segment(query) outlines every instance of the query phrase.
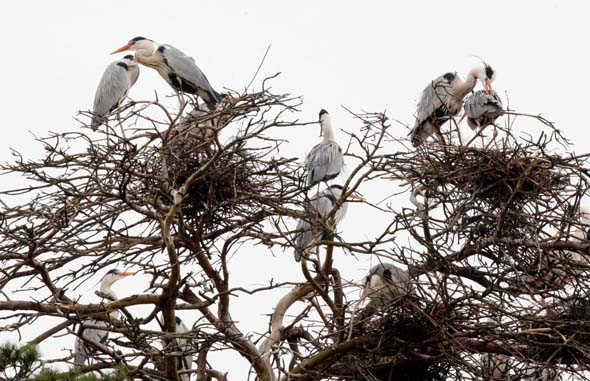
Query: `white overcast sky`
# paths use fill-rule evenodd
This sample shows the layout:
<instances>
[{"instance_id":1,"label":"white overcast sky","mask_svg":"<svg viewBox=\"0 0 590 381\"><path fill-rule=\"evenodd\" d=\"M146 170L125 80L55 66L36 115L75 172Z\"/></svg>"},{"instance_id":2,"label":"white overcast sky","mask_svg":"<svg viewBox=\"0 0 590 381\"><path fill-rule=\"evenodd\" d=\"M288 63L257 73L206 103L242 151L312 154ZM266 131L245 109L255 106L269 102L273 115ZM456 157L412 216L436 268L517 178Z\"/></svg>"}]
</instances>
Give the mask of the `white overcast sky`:
<instances>
[{"instance_id":1,"label":"white overcast sky","mask_svg":"<svg viewBox=\"0 0 590 381\"><path fill-rule=\"evenodd\" d=\"M471 55L481 56L498 72L493 86L506 103L507 92L513 109L528 113L542 113L574 141L576 152L587 152L588 129L586 119L586 92L589 87L589 4L583 1L303 1L34 1L2 1L0 13L2 87L0 95L4 138L0 140L2 161L12 160L9 148L15 148L30 157L39 157L42 149L33 143L30 132L38 136L46 135L48 131L68 131L80 128L74 118L76 111L91 108L96 86L106 65L116 58L108 54L135 36L145 36L158 42L172 44L194 57L215 88L243 89L249 83L269 43L272 47L260 75L283 74L274 84L275 91L304 96L301 119L316 120L320 107L330 110L335 127L350 131L359 127L341 105L355 110L386 111L390 117L412 125L415 105L421 91L431 79L448 71L457 71L463 75L478 61ZM262 284L271 279L298 280L290 253L274 257L253 252L234 258L235 281L249 286ZM264 310L249 311L252 301L242 297L235 304L234 317L245 332L264 332L274 298L255 302ZM135 99L152 99L154 89L160 94L172 93L167 84L151 69L143 68L139 80L129 95ZM354 204L349 210L349 219L340 226L344 237L369 237L373 215ZM318 140L317 125L285 133L291 142L282 153L286 156L303 156ZM347 280L359 280L369 266L370 258L350 258L343 255L335 260ZM243 361L221 365L219 358L217 366L230 370L230 379L243 379L248 365ZM380 189L360 189L367 198L379 198ZM130 288L120 285L116 288L121 297ZM147 277L120 282L147 282ZM69 345L69 341L62 339L60 347ZM408 132L400 127L399 136ZM43 352L52 353L47 345Z\"/></svg>"}]
</instances>

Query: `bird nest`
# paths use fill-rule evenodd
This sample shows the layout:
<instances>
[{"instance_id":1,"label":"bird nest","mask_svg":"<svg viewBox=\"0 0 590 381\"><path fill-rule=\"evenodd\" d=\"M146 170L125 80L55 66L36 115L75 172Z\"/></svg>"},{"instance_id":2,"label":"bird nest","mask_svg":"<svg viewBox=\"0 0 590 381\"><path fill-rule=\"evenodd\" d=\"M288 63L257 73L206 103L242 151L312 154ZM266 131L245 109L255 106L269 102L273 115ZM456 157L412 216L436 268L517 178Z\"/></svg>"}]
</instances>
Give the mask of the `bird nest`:
<instances>
[{"instance_id":1,"label":"bird nest","mask_svg":"<svg viewBox=\"0 0 590 381\"><path fill-rule=\"evenodd\" d=\"M429 197L435 202L447 198L449 192L456 192L466 198L471 198L492 209L502 208L509 202L515 206L521 206L529 202L560 192L569 185L568 174L556 169L556 164L561 158L547 155L533 146L516 146L512 148L496 149L487 149L476 147L454 146L432 146L418 151L412 170L412 177L417 177L418 182L429 191Z\"/></svg>"},{"instance_id":2,"label":"bird nest","mask_svg":"<svg viewBox=\"0 0 590 381\"><path fill-rule=\"evenodd\" d=\"M359 368L356 375L359 379L374 380L390 380L393 374L395 380L446 380L451 370L451 364L444 361L427 361L425 357L435 358L439 353L421 353L424 357L418 355L420 344L428 340L434 340L442 335L440 327L446 325L434 323L448 319L450 314L439 305L421 308L415 298L411 296L406 296L390 305L381 307L374 311L369 312L365 310L358 313L354 320L359 322L354 324L353 337L367 336L378 337L381 343L378 351L345 356L339 363L344 364L364 364L364 368ZM369 369L366 364L375 364Z\"/></svg>"},{"instance_id":3,"label":"bird nest","mask_svg":"<svg viewBox=\"0 0 590 381\"><path fill-rule=\"evenodd\" d=\"M562 302L549 313L545 321L537 321L531 330L534 334L530 335L529 342L534 343L530 349L533 357L542 362L550 360L555 363L572 364L590 364L590 355L587 350L590 345L590 331L588 323L590 319L590 298L585 295L571 298Z\"/></svg>"},{"instance_id":4,"label":"bird nest","mask_svg":"<svg viewBox=\"0 0 590 381\"><path fill-rule=\"evenodd\" d=\"M181 204L182 217L191 224L196 225L203 219L213 224L219 224L236 215L239 210L256 208L257 202L247 195L265 194L268 184L258 176L260 168L256 156L243 147L237 147L229 149L215 147L210 141L201 139L197 136L188 135L182 138L174 136L164 148L155 148L148 154L149 158L146 162L146 171L149 175L144 182L145 191L164 205L169 205L173 203L172 189L180 189L186 187L185 194Z\"/></svg>"}]
</instances>

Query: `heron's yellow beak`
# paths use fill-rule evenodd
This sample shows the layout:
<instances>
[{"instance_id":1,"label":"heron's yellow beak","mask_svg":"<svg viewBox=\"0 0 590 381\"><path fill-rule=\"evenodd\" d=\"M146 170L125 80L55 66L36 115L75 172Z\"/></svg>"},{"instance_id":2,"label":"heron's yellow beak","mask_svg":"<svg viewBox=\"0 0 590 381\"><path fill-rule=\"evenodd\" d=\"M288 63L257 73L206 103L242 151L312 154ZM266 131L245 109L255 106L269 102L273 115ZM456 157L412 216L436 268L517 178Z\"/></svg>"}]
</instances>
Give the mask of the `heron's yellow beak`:
<instances>
[{"instance_id":1,"label":"heron's yellow beak","mask_svg":"<svg viewBox=\"0 0 590 381\"><path fill-rule=\"evenodd\" d=\"M493 90L492 91L491 83L489 79L486 79L484 82L485 86L485 90L488 95L491 94Z\"/></svg>"},{"instance_id":2,"label":"heron's yellow beak","mask_svg":"<svg viewBox=\"0 0 590 381\"><path fill-rule=\"evenodd\" d=\"M111 55L114 54L122 52L130 49L131 47L131 45L129 44L127 44L110 53Z\"/></svg>"}]
</instances>

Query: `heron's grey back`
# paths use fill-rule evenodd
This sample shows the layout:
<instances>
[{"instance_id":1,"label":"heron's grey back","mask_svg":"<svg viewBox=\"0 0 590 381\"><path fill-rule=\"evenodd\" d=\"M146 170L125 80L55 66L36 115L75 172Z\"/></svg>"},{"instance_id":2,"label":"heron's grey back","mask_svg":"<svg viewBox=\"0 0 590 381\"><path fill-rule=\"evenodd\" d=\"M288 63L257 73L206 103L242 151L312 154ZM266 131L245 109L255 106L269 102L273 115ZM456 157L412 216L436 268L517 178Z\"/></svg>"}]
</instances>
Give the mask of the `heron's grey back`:
<instances>
[{"instance_id":1,"label":"heron's grey back","mask_svg":"<svg viewBox=\"0 0 590 381\"><path fill-rule=\"evenodd\" d=\"M89 320L82 323L83 324L89 324L100 327L105 327L105 329L91 328L82 328L81 336L87 341L90 341L97 344L104 344L108 338L107 324L103 321L97 320ZM84 340L79 337L76 337L75 348L75 355L74 362L81 365L85 364L90 358L90 357L96 353L96 349L88 345Z\"/></svg>"},{"instance_id":2,"label":"heron's grey back","mask_svg":"<svg viewBox=\"0 0 590 381\"><path fill-rule=\"evenodd\" d=\"M126 69L118 65L117 62L112 62L106 69L100 81L95 94L93 109L93 118L92 127L95 128L102 124L102 118L118 106L119 102L125 97L131 85L131 81L129 73Z\"/></svg>"},{"instance_id":3,"label":"heron's grey back","mask_svg":"<svg viewBox=\"0 0 590 381\"><path fill-rule=\"evenodd\" d=\"M341 147L334 141L322 141L322 142L313 147L306 158L306 167L308 171L307 184L310 185L314 185L322 181L326 181L335 178L341 171L344 165L344 160Z\"/></svg>"},{"instance_id":4,"label":"heron's grey back","mask_svg":"<svg viewBox=\"0 0 590 381\"><path fill-rule=\"evenodd\" d=\"M167 62L168 66L179 76L190 82L194 86L198 87L209 93L212 97L216 98L215 102L219 102L219 94L213 89L204 73L201 70L196 64L194 58L190 57L180 50L170 45L164 44L164 52L162 53Z\"/></svg>"},{"instance_id":5,"label":"heron's grey back","mask_svg":"<svg viewBox=\"0 0 590 381\"><path fill-rule=\"evenodd\" d=\"M466 99L464 107L467 117L474 119L479 118L490 112L497 112L502 110L502 102L499 96L494 92L488 95L485 91L481 90L475 92L470 96Z\"/></svg>"}]
</instances>

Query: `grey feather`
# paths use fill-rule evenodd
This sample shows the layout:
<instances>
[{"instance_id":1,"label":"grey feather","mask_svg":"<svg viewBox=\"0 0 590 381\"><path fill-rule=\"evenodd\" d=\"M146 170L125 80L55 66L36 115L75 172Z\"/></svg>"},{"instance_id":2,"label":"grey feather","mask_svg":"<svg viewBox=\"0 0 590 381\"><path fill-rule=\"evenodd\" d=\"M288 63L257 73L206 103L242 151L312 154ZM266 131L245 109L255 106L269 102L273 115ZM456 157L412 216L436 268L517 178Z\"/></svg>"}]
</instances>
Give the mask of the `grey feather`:
<instances>
[{"instance_id":1,"label":"grey feather","mask_svg":"<svg viewBox=\"0 0 590 381\"><path fill-rule=\"evenodd\" d=\"M177 137L185 138L187 137L194 138L198 140L203 140L212 138L215 134L218 123L218 118L211 118L204 121L200 121L209 114L210 110L205 104L199 104L198 107L192 110L180 119L179 123L175 128L177 134L173 139Z\"/></svg>"},{"instance_id":2,"label":"grey feather","mask_svg":"<svg viewBox=\"0 0 590 381\"><path fill-rule=\"evenodd\" d=\"M380 263L372 268L366 276L366 283L365 287L371 287L371 291L369 295L370 301L365 308L370 310L382 306L388 305L392 301L402 296L413 292L413 285L410 281L409 274L405 271L390 263Z\"/></svg>"},{"instance_id":3,"label":"grey feather","mask_svg":"<svg viewBox=\"0 0 590 381\"><path fill-rule=\"evenodd\" d=\"M344 166L344 160L341 147L334 141L327 141L325 140L313 147L306 157L306 167L308 172L307 181L308 186L312 186L319 183L319 182L331 180L338 176Z\"/></svg>"},{"instance_id":4,"label":"grey feather","mask_svg":"<svg viewBox=\"0 0 590 381\"><path fill-rule=\"evenodd\" d=\"M97 351L93 344L97 347L104 346L108 338L107 324L103 321L91 319L83 322L79 330L78 335L76 338L74 363L78 365L85 365L97 352ZM91 325L93 328L86 328L85 325ZM95 327L104 327L105 329L94 328Z\"/></svg>"},{"instance_id":5,"label":"grey feather","mask_svg":"<svg viewBox=\"0 0 590 381\"><path fill-rule=\"evenodd\" d=\"M440 127L453 116L460 111L463 101L452 94L451 89L460 79L456 74L448 73L438 77L434 80L423 90L416 112L416 121L414 126L410 133L411 140L414 145L419 145L425 141L428 137L435 133L440 134Z\"/></svg>"},{"instance_id":6,"label":"grey feather","mask_svg":"<svg viewBox=\"0 0 590 381\"><path fill-rule=\"evenodd\" d=\"M330 214L336 203L342 194L342 190L334 187L330 187L319 194L310 200L307 209L308 218L299 220L297 225L294 240L294 255L297 262L301 260L302 255L306 252L306 248L315 240L321 240L324 233L324 226L322 223L322 219ZM334 216L333 228L343 220L347 210L347 202L345 201L336 212Z\"/></svg>"},{"instance_id":7,"label":"grey feather","mask_svg":"<svg viewBox=\"0 0 590 381\"><path fill-rule=\"evenodd\" d=\"M466 99L464 107L467 118L468 124L472 129L480 128L484 128L491 124L502 114L503 110L502 101L495 91L488 95L483 89L475 92Z\"/></svg>"},{"instance_id":8,"label":"grey feather","mask_svg":"<svg viewBox=\"0 0 590 381\"><path fill-rule=\"evenodd\" d=\"M104 117L118 107L121 102L126 96L129 90L137 80L139 73L139 68L136 66L131 66L126 69L125 67L118 65L123 60L112 63L108 65L100 81L95 94L93 109L93 116L91 126L94 131L104 122Z\"/></svg>"},{"instance_id":9,"label":"grey feather","mask_svg":"<svg viewBox=\"0 0 590 381\"><path fill-rule=\"evenodd\" d=\"M178 358L177 370L188 370L192 369L192 365L193 357L191 353L191 349L190 340L186 338L177 338L176 341L179 351L186 354ZM177 315L176 328L176 333L181 334L186 333L190 331L181 319ZM180 381L190 381L190 373L180 375Z\"/></svg>"},{"instance_id":10,"label":"grey feather","mask_svg":"<svg viewBox=\"0 0 590 381\"><path fill-rule=\"evenodd\" d=\"M390 263L379 263L370 270L367 276L367 281L370 281L371 277L376 275L381 277L395 292L397 295L401 295L411 291L413 289L408 272Z\"/></svg>"},{"instance_id":11,"label":"grey feather","mask_svg":"<svg viewBox=\"0 0 590 381\"><path fill-rule=\"evenodd\" d=\"M202 98L210 109L214 110L217 104L221 99L221 95L214 90L210 84L206 76L196 64L193 58L187 55L180 50L168 44L164 44L159 47L156 54L161 54L167 66L181 81L185 81L192 87L196 89L195 94ZM158 70L164 79L173 87L175 87L168 73ZM163 52L161 51L163 46Z\"/></svg>"}]
</instances>

